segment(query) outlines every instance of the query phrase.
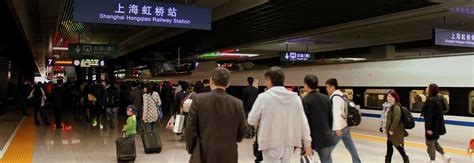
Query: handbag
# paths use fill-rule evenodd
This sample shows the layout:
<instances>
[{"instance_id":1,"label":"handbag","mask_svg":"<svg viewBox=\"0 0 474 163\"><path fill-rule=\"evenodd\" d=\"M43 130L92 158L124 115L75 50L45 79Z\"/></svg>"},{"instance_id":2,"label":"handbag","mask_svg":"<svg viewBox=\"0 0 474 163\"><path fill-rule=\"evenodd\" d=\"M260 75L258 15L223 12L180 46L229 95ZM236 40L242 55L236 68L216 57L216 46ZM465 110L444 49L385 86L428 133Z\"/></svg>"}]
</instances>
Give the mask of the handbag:
<instances>
[{"instance_id":1,"label":"handbag","mask_svg":"<svg viewBox=\"0 0 474 163\"><path fill-rule=\"evenodd\" d=\"M161 106L154 100L152 96L150 98L152 99L156 106L156 107L158 114L158 120L161 121L163 117L163 112Z\"/></svg>"},{"instance_id":2,"label":"handbag","mask_svg":"<svg viewBox=\"0 0 474 163\"><path fill-rule=\"evenodd\" d=\"M258 140L258 130L257 128L257 132L255 140L253 146L253 153L255 157L255 162L258 162L263 161L263 155L262 151L259 150L258 147L259 149Z\"/></svg>"},{"instance_id":3,"label":"handbag","mask_svg":"<svg viewBox=\"0 0 474 163\"><path fill-rule=\"evenodd\" d=\"M175 116L176 115L173 115L168 122L166 126L166 128L173 131L174 130Z\"/></svg>"},{"instance_id":4,"label":"handbag","mask_svg":"<svg viewBox=\"0 0 474 163\"><path fill-rule=\"evenodd\" d=\"M185 116L180 114L176 115L175 123L174 125L173 132L176 133L181 133L183 128Z\"/></svg>"},{"instance_id":5,"label":"handbag","mask_svg":"<svg viewBox=\"0 0 474 163\"><path fill-rule=\"evenodd\" d=\"M186 113L190 112L189 111L193 100L192 100L195 94L194 92L192 93L191 93L183 99L182 107L182 111Z\"/></svg>"},{"instance_id":6,"label":"handbag","mask_svg":"<svg viewBox=\"0 0 474 163\"><path fill-rule=\"evenodd\" d=\"M312 158L311 160L311 156L303 155L301 155L300 163L313 163Z\"/></svg>"}]
</instances>

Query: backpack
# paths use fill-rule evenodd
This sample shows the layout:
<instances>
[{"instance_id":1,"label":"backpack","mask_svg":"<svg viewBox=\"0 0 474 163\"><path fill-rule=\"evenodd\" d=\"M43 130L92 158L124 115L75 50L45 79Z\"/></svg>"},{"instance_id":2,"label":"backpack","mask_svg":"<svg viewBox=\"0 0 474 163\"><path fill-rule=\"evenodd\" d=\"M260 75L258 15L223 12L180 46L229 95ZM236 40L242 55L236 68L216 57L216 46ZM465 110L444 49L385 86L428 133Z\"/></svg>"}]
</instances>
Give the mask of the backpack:
<instances>
[{"instance_id":1,"label":"backpack","mask_svg":"<svg viewBox=\"0 0 474 163\"><path fill-rule=\"evenodd\" d=\"M38 98L36 99L40 99L43 98L43 94L41 90L41 88L35 88L33 92L33 97Z\"/></svg>"},{"instance_id":2,"label":"backpack","mask_svg":"<svg viewBox=\"0 0 474 163\"><path fill-rule=\"evenodd\" d=\"M400 106L402 115L401 116L402 122L404 126L405 129L413 129L415 126L415 121L412 115L410 110L405 107L402 107L399 103L398 105Z\"/></svg>"},{"instance_id":3,"label":"backpack","mask_svg":"<svg viewBox=\"0 0 474 163\"><path fill-rule=\"evenodd\" d=\"M331 97L331 104L335 96L342 98L345 101L346 105L346 106L344 109L345 115L342 115L343 119L344 119L347 121L347 125L350 126L358 126L361 122L361 115L359 110L360 106L355 104L354 102L350 101L342 96L337 94ZM331 105L332 107L332 104Z\"/></svg>"}]
</instances>

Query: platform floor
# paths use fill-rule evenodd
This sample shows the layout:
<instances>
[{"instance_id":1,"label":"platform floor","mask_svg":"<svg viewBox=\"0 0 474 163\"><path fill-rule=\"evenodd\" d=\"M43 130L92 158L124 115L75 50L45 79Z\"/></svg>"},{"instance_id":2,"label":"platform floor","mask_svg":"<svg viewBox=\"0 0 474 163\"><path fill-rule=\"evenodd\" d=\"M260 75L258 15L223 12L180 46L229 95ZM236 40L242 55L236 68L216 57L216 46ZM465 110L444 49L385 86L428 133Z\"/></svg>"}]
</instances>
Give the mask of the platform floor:
<instances>
[{"instance_id":1,"label":"platform floor","mask_svg":"<svg viewBox=\"0 0 474 163\"><path fill-rule=\"evenodd\" d=\"M36 139L35 143L21 143L15 145L26 146L34 146L34 151L32 154L32 158L29 162L47 163L56 162L82 162L86 163L95 162L116 162L115 139L121 134L119 126L113 129L105 127L101 130L99 126L93 127L84 121L76 121L69 117L64 121L72 127L70 129L62 130L53 130L53 126L40 126L35 130L31 130L26 132L36 132L31 134L36 134ZM163 151L158 154L145 154L143 148L140 137L136 136L137 158L135 162L185 163L188 162L189 156L185 150L185 144L178 141L179 137L164 128L164 124L162 124L159 129L163 145ZM384 162L384 157L386 148L383 137L377 137L375 133L372 135L366 131L357 131L356 128L353 132L353 139L355 143L362 161L368 163L379 163ZM425 151L421 141L406 146L406 149L412 162L429 162L429 158ZM252 147L253 139L246 139L241 143L239 143L239 162L249 163L253 161ZM332 154L335 163L351 163L351 158L341 141ZM453 158L452 162L459 163L474 163L474 158L460 152L461 149L456 149L450 154ZM401 157L395 149L392 163L402 162ZM299 163L298 152L295 152L292 162ZM24 121L22 125L31 126L32 121L29 117L30 120ZM123 124L126 117L119 117L119 124ZM441 163L443 162L440 157L436 162ZM441 145L448 147L447 143ZM0 162L7 162L4 160L0 160ZM313 157L317 159L318 155Z\"/></svg>"},{"instance_id":2,"label":"platform floor","mask_svg":"<svg viewBox=\"0 0 474 163\"><path fill-rule=\"evenodd\" d=\"M7 107L7 112L3 115L0 116L0 159L1 157L1 151L4 150L3 148L7 147L7 143L10 138L12 135L15 129L18 125L19 124L22 117L20 109L16 107Z\"/></svg>"}]
</instances>

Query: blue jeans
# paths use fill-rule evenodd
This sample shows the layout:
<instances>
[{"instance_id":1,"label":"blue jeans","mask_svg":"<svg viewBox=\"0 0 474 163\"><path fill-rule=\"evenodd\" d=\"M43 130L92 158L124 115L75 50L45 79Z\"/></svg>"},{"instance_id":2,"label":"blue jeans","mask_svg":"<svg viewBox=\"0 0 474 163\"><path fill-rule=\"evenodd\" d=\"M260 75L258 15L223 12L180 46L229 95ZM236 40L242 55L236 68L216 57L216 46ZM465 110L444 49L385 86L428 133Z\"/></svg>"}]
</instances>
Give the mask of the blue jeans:
<instances>
[{"instance_id":1,"label":"blue jeans","mask_svg":"<svg viewBox=\"0 0 474 163\"><path fill-rule=\"evenodd\" d=\"M336 145L331 148L333 149L335 148L337 144L341 139L342 138L342 140L346 148L350 153L352 158L353 163L361 163L361 161L358 154L357 150L352 140L350 132L350 127L344 127L346 128L342 129L342 137L340 137L335 134L335 131L334 133L334 137L336 144Z\"/></svg>"},{"instance_id":2,"label":"blue jeans","mask_svg":"<svg viewBox=\"0 0 474 163\"><path fill-rule=\"evenodd\" d=\"M334 146L321 148L322 149L316 149L315 151L317 152L322 163L332 163L332 159L331 154L335 146L334 144Z\"/></svg>"},{"instance_id":3,"label":"blue jeans","mask_svg":"<svg viewBox=\"0 0 474 163\"><path fill-rule=\"evenodd\" d=\"M114 124L114 120L116 116L117 110L118 112L118 107L107 107L106 110L107 116L107 120L110 126L112 126Z\"/></svg>"}]
</instances>

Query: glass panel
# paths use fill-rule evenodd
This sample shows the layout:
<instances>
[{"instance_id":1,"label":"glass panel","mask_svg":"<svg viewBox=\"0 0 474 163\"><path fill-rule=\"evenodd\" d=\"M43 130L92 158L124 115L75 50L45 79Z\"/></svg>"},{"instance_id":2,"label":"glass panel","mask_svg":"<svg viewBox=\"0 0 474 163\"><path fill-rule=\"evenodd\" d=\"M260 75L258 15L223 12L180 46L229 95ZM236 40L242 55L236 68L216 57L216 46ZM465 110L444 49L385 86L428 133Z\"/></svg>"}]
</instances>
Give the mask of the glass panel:
<instances>
[{"instance_id":1,"label":"glass panel","mask_svg":"<svg viewBox=\"0 0 474 163\"><path fill-rule=\"evenodd\" d=\"M353 89L340 89L343 93L345 98L350 99L348 100L353 101Z\"/></svg>"},{"instance_id":2,"label":"glass panel","mask_svg":"<svg viewBox=\"0 0 474 163\"><path fill-rule=\"evenodd\" d=\"M471 115L474 115L474 90L470 92L469 102L470 110L469 111Z\"/></svg>"},{"instance_id":3,"label":"glass panel","mask_svg":"<svg viewBox=\"0 0 474 163\"><path fill-rule=\"evenodd\" d=\"M410 94L410 109L413 111L422 111L422 108L426 100L425 90L412 90Z\"/></svg>"},{"instance_id":4,"label":"glass panel","mask_svg":"<svg viewBox=\"0 0 474 163\"><path fill-rule=\"evenodd\" d=\"M440 90L439 96L440 95L443 99L443 101L445 105L443 112L445 113L449 111L450 98L449 97L449 91L447 90Z\"/></svg>"},{"instance_id":5,"label":"glass panel","mask_svg":"<svg viewBox=\"0 0 474 163\"><path fill-rule=\"evenodd\" d=\"M390 90L388 89L367 89L365 92L365 106L368 108L373 108L382 109L382 104L386 101L385 98L386 93Z\"/></svg>"}]
</instances>

